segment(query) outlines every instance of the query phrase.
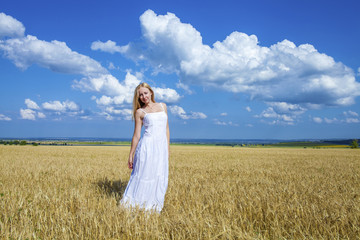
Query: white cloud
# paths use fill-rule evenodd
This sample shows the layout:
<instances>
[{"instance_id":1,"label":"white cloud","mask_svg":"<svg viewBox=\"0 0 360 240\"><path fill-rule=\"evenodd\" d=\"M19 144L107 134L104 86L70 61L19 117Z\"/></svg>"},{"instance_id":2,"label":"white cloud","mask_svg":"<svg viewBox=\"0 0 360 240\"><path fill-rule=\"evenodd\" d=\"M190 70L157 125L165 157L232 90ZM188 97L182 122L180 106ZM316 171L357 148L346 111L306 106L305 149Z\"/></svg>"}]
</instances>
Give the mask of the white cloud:
<instances>
[{"instance_id":1,"label":"white cloud","mask_svg":"<svg viewBox=\"0 0 360 240\"><path fill-rule=\"evenodd\" d=\"M156 100L159 101L163 101L169 103L175 103L179 101L181 97L174 89L166 88L162 88L154 87L151 89L153 89L155 96Z\"/></svg>"},{"instance_id":2,"label":"white cloud","mask_svg":"<svg viewBox=\"0 0 360 240\"><path fill-rule=\"evenodd\" d=\"M125 79L121 84L116 78L109 74L101 76L97 78L84 78L79 81L75 81L73 87L79 89L83 91L88 91L99 92L105 94L100 99L93 95L92 99L96 100L97 104L102 105L107 105L114 104L119 105L124 104L131 104L133 99L134 90L141 81L134 75L129 72L126 75Z\"/></svg>"},{"instance_id":3,"label":"white cloud","mask_svg":"<svg viewBox=\"0 0 360 240\"><path fill-rule=\"evenodd\" d=\"M38 118L46 118L46 115L44 113L40 112L37 113Z\"/></svg>"},{"instance_id":4,"label":"white cloud","mask_svg":"<svg viewBox=\"0 0 360 240\"><path fill-rule=\"evenodd\" d=\"M22 23L10 16L3 13L0 13L0 38L7 37L21 37L24 35L25 29L25 28Z\"/></svg>"},{"instance_id":5,"label":"white cloud","mask_svg":"<svg viewBox=\"0 0 360 240\"><path fill-rule=\"evenodd\" d=\"M357 113L353 111L349 110L349 111L346 112L346 111L342 113L346 116L358 117L359 116L358 113Z\"/></svg>"},{"instance_id":6,"label":"white cloud","mask_svg":"<svg viewBox=\"0 0 360 240\"><path fill-rule=\"evenodd\" d=\"M350 110L348 111L343 112L343 113L346 118L347 119L343 120L344 122L349 123L359 123L360 121L359 114L356 112Z\"/></svg>"},{"instance_id":7,"label":"white cloud","mask_svg":"<svg viewBox=\"0 0 360 240\"><path fill-rule=\"evenodd\" d=\"M358 118L346 118L345 122L348 123L359 123L360 121Z\"/></svg>"},{"instance_id":8,"label":"white cloud","mask_svg":"<svg viewBox=\"0 0 360 240\"><path fill-rule=\"evenodd\" d=\"M11 121L12 119L11 118L6 116L2 114L0 114L0 121Z\"/></svg>"},{"instance_id":9,"label":"white cloud","mask_svg":"<svg viewBox=\"0 0 360 240\"><path fill-rule=\"evenodd\" d=\"M120 83L118 79L113 76L109 74L104 74L97 77L93 77L89 78L87 77L83 78L79 81L74 81L73 87L82 91L88 91L99 92L113 97L116 96L122 96L124 100L122 101L132 102L133 92L135 88L140 82L135 76L128 72L123 83ZM126 98L130 96L130 99Z\"/></svg>"},{"instance_id":10,"label":"white cloud","mask_svg":"<svg viewBox=\"0 0 360 240\"><path fill-rule=\"evenodd\" d=\"M276 124L293 125L296 117L297 116L290 113L291 112L285 113L279 113L276 111L276 107L268 107L267 109L263 111L260 115L255 115L255 117L264 119L266 120L267 119L271 120L266 123L272 124Z\"/></svg>"},{"instance_id":11,"label":"white cloud","mask_svg":"<svg viewBox=\"0 0 360 240\"><path fill-rule=\"evenodd\" d=\"M238 124L234 123L231 121L225 122L227 121L221 121L217 119L215 119L213 120L214 124L219 125L228 126L226 125L233 126L239 126Z\"/></svg>"},{"instance_id":12,"label":"white cloud","mask_svg":"<svg viewBox=\"0 0 360 240\"><path fill-rule=\"evenodd\" d=\"M183 89L186 93L190 95L194 93L190 88L189 86L183 83L179 82L176 84L177 89L178 88L179 88Z\"/></svg>"},{"instance_id":13,"label":"white cloud","mask_svg":"<svg viewBox=\"0 0 360 240\"><path fill-rule=\"evenodd\" d=\"M271 102L266 104L270 105L273 108L275 112L282 114L299 115L303 114L306 110L305 108L297 104L291 104L284 102Z\"/></svg>"},{"instance_id":14,"label":"white cloud","mask_svg":"<svg viewBox=\"0 0 360 240\"><path fill-rule=\"evenodd\" d=\"M223 113L221 113L220 116L225 116L229 115L225 112Z\"/></svg>"},{"instance_id":15,"label":"white cloud","mask_svg":"<svg viewBox=\"0 0 360 240\"><path fill-rule=\"evenodd\" d=\"M108 66L108 69L113 70L113 69L117 69L113 63L111 61Z\"/></svg>"},{"instance_id":16,"label":"white cloud","mask_svg":"<svg viewBox=\"0 0 360 240\"><path fill-rule=\"evenodd\" d=\"M251 112L252 111L250 107L248 105L245 109L247 110L245 111Z\"/></svg>"},{"instance_id":17,"label":"white cloud","mask_svg":"<svg viewBox=\"0 0 360 240\"><path fill-rule=\"evenodd\" d=\"M34 110L30 109L20 109L20 114L22 119L33 120L37 119L36 118L36 112Z\"/></svg>"},{"instance_id":18,"label":"white cloud","mask_svg":"<svg viewBox=\"0 0 360 240\"><path fill-rule=\"evenodd\" d=\"M50 119L59 121L63 119L62 117L66 116L73 117L77 117L81 119L90 119L91 112L88 110L82 110L79 105L74 102L69 100L63 101L50 101L42 103L41 107L36 103L30 99L26 99L25 104L27 105L27 109L20 109L20 114L22 119L27 119L31 120L42 119L50 117ZM47 115L46 114L42 111L46 111Z\"/></svg>"},{"instance_id":19,"label":"white cloud","mask_svg":"<svg viewBox=\"0 0 360 240\"><path fill-rule=\"evenodd\" d=\"M227 123L223 121L217 120L219 119L214 119L213 122L214 120L214 124L219 125L227 125Z\"/></svg>"},{"instance_id":20,"label":"white cloud","mask_svg":"<svg viewBox=\"0 0 360 240\"><path fill-rule=\"evenodd\" d=\"M58 101L54 101L46 102L42 104L43 109L51 111L60 112L74 111L78 111L80 108L76 103L72 101L67 100L62 102Z\"/></svg>"},{"instance_id":21,"label":"white cloud","mask_svg":"<svg viewBox=\"0 0 360 240\"><path fill-rule=\"evenodd\" d=\"M297 104L291 104L284 102L266 102L268 103L266 104L270 106L260 114L259 115L255 115L255 117L260 118L261 118L266 122L272 124L293 125L294 125L299 116L306 112L306 109Z\"/></svg>"},{"instance_id":22,"label":"white cloud","mask_svg":"<svg viewBox=\"0 0 360 240\"><path fill-rule=\"evenodd\" d=\"M33 109L37 110L41 108L37 105L38 104L30 99L25 99L25 104L26 104L28 109Z\"/></svg>"},{"instance_id":23,"label":"white cloud","mask_svg":"<svg viewBox=\"0 0 360 240\"><path fill-rule=\"evenodd\" d=\"M98 98L95 97L96 102L98 105L102 105L106 106L107 105L114 104L115 101L114 98L113 98L103 95L102 97L98 99Z\"/></svg>"},{"instance_id":24,"label":"white cloud","mask_svg":"<svg viewBox=\"0 0 360 240\"><path fill-rule=\"evenodd\" d=\"M139 73L133 75L128 72L122 84L94 59L71 50L65 43L56 40L49 42L37 39L37 37L29 35L25 37L22 30L22 34L16 34L17 38L12 38L4 40L0 40L0 50L4 51L4 56L12 61L18 67L24 70L28 68L31 64L36 64L42 67L47 68L55 72L71 74L78 74L83 76L80 80L74 81L73 87L82 91L92 91L101 93L111 98L112 104L121 104L125 103L130 104L132 101L134 88L141 82L138 78L143 75ZM75 103L54 101L52 102L43 103L43 108L47 110L60 112L69 111L76 111L78 107ZM12 17L2 14L0 18L6 22L0 24L0 32L13 36L14 34L10 34L17 29L21 29L22 24ZM175 90L168 88L153 88L158 95L158 100L173 103L179 100L180 96ZM122 49L126 50L126 47L117 47L115 43L111 41L104 43L98 42L92 43L92 49L97 49L112 52L121 51ZM29 109L39 109L36 103L29 99L25 101ZM9 25L14 31L6 30Z\"/></svg>"},{"instance_id":25,"label":"white cloud","mask_svg":"<svg viewBox=\"0 0 360 240\"><path fill-rule=\"evenodd\" d=\"M313 120L315 123L322 123L323 119L322 121L322 118L318 117L314 117Z\"/></svg>"},{"instance_id":26,"label":"white cloud","mask_svg":"<svg viewBox=\"0 0 360 240\"><path fill-rule=\"evenodd\" d=\"M93 50L100 50L106 52L113 53L117 52L121 53L127 50L127 47L125 46L121 47L116 45L116 42L109 40L106 42L96 41L92 43L91 48Z\"/></svg>"},{"instance_id":27,"label":"white cloud","mask_svg":"<svg viewBox=\"0 0 360 240\"><path fill-rule=\"evenodd\" d=\"M104 115L106 115L106 116L108 120L112 120L114 118L110 118L107 116L118 115L122 116L121 120L122 119L127 120L131 120L132 118L132 109L117 109L113 107L108 107L104 110L106 111Z\"/></svg>"},{"instance_id":28,"label":"white cloud","mask_svg":"<svg viewBox=\"0 0 360 240\"><path fill-rule=\"evenodd\" d=\"M256 36L234 31L223 42L217 41L211 47L202 43L202 36L192 25L183 23L174 14L156 15L152 10L148 10L141 15L140 19L144 42L129 43L123 51L125 55L136 61L144 61L150 64L155 72L174 72L178 74L184 84L195 84L223 89L231 92L248 94L251 98L269 102L284 102L304 106L343 106L353 104L356 97L360 95L360 83L356 82L353 70L329 56L318 52L311 44L304 44L297 46L289 40L284 40L269 47L260 46Z\"/></svg>"},{"instance_id":29,"label":"white cloud","mask_svg":"<svg viewBox=\"0 0 360 240\"><path fill-rule=\"evenodd\" d=\"M131 104L133 100L134 90L141 82L138 77L128 72L126 75L125 79L121 84L117 79L111 75L104 75L99 78L85 78L80 81L74 83L74 87L80 89L84 91L92 91L106 93L101 98L93 97L99 105L109 105L113 104L117 105L126 104ZM163 101L169 103L174 103L179 101L181 97L174 89L153 87L152 88L155 94L155 101Z\"/></svg>"},{"instance_id":30,"label":"white cloud","mask_svg":"<svg viewBox=\"0 0 360 240\"><path fill-rule=\"evenodd\" d=\"M80 74L86 76L95 76L107 73L107 70L104 68L96 61L87 56L83 55L71 50L66 44L67 43L54 40L50 42L39 40L35 36L27 35L26 37L9 39L4 41L0 41L0 50L3 50L5 57L13 61L16 66L24 70L33 64L37 64L42 67L47 68L55 72L71 74Z\"/></svg>"},{"instance_id":31,"label":"white cloud","mask_svg":"<svg viewBox=\"0 0 360 240\"><path fill-rule=\"evenodd\" d=\"M349 111L347 112L343 112L345 118L340 118L340 119L333 117L335 118L330 118L324 117L323 119L319 117L315 117L314 116L313 121L317 123L321 123L324 122L328 124L345 123L350 123L348 124L355 123L360 123L360 118L359 120L357 113L355 112Z\"/></svg>"},{"instance_id":32,"label":"white cloud","mask_svg":"<svg viewBox=\"0 0 360 240\"><path fill-rule=\"evenodd\" d=\"M330 119L325 117L324 120L326 123L330 124L339 122L340 121L336 118Z\"/></svg>"},{"instance_id":33,"label":"white cloud","mask_svg":"<svg viewBox=\"0 0 360 240\"><path fill-rule=\"evenodd\" d=\"M180 118L185 120L190 119L204 119L208 117L203 113L199 112L190 112L190 114L187 114L183 108L179 106L175 105L167 107L169 108L171 113L176 116Z\"/></svg>"}]
</instances>

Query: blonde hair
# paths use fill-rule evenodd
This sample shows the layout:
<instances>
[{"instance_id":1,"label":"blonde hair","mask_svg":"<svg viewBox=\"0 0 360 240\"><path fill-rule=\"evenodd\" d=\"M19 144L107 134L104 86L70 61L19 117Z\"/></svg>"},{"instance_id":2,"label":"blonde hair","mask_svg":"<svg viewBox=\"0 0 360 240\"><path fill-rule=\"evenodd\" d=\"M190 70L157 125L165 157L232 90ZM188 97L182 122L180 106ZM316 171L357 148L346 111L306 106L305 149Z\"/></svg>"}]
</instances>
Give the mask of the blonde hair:
<instances>
[{"instance_id":1,"label":"blonde hair","mask_svg":"<svg viewBox=\"0 0 360 240\"><path fill-rule=\"evenodd\" d=\"M133 121L135 119L135 115L137 110L138 109L144 106L144 104L139 98L139 90L141 87L148 88L152 95L151 96L151 101L155 103L154 91L152 89L147 83L144 82L140 84L135 88L133 100L133 110L132 117Z\"/></svg>"}]
</instances>

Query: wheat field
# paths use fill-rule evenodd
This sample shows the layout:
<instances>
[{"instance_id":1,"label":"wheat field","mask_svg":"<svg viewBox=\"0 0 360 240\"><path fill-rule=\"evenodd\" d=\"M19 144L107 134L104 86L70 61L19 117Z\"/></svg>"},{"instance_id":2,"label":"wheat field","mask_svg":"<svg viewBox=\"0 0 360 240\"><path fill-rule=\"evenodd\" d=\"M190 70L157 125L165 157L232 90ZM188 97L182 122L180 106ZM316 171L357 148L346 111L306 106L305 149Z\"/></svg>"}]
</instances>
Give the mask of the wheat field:
<instances>
[{"instance_id":1,"label":"wheat field","mask_svg":"<svg viewBox=\"0 0 360 240\"><path fill-rule=\"evenodd\" d=\"M7 239L360 239L360 151L350 149L301 149L218 147L200 146L171 146L169 177L169 185L163 210L160 215L144 213L140 210L128 210L118 204L129 178L130 172L126 166L129 147L71 146L0 146L0 239Z\"/></svg>"}]
</instances>

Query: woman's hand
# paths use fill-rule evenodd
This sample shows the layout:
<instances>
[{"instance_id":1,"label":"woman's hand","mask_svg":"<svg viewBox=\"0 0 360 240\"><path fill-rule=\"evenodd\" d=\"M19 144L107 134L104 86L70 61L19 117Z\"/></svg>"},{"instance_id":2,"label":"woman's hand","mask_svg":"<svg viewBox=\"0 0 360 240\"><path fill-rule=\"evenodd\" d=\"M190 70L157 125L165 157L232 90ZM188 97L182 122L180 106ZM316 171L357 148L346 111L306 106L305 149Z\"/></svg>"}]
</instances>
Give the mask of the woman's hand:
<instances>
[{"instance_id":1,"label":"woman's hand","mask_svg":"<svg viewBox=\"0 0 360 240\"><path fill-rule=\"evenodd\" d=\"M129 169L133 169L133 158L134 157L130 156L129 155L128 164Z\"/></svg>"}]
</instances>

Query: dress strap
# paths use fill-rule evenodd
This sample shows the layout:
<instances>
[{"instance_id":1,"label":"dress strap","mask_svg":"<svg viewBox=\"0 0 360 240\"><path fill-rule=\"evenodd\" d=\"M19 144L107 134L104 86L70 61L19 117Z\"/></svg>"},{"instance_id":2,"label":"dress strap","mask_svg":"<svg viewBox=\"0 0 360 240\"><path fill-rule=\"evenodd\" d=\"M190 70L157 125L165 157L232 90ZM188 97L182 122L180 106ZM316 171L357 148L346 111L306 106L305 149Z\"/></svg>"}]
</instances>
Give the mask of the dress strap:
<instances>
[{"instance_id":1,"label":"dress strap","mask_svg":"<svg viewBox=\"0 0 360 240\"><path fill-rule=\"evenodd\" d=\"M165 111L165 110L162 103L158 103L160 104L163 111Z\"/></svg>"},{"instance_id":2,"label":"dress strap","mask_svg":"<svg viewBox=\"0 0 360 240\"><path fill-rule=\"evenodd\" d=\"M140 108L139 107L140 110L146 114L148 113L144 110L145 109Z\"/></svg>"}]
</instances>

